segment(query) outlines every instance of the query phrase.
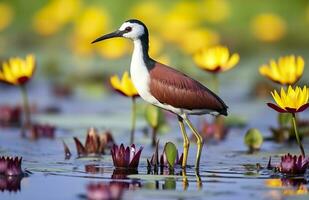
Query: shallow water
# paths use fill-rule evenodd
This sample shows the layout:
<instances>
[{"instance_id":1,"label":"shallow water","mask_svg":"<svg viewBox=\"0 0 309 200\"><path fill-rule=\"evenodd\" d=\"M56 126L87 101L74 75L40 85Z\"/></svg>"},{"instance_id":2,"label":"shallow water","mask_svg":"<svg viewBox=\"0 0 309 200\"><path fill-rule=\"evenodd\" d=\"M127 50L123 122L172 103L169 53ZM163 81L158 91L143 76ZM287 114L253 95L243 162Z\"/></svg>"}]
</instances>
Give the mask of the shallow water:
<instances>
[{"instance_id":1,"label":"shallow water","mask_svg":"<svg viewBox=\"0 0 309 200\"><path fill-rule=\"evenodd\" d=\"M282 178L263 168L257 170L256 163L265 168L270 155L273 157L273 163L279 162L279 155L289 152L299 153L296 145L276 144L269 141L265 141L260 152L252 155L246 154L246 148L243 144L243 135L248 127L258 127L265 136L269 136L268 126L276 122L276 114L268 109L263 102L254 102L247 100L241 100L242 92L230 94L227 88L224 94L230 102L234 102L231 111L248 119L248 126L244 129L235 128L230 130L228 137L223 141L216 144L204 144L199 177L193 168L196 146L192 143L190 149L188 162L189 166L185 175L179 167L175 169L174 175L168 176L148 175L146 159L151 157L153 150L150 146L150 139L142 133L141 129L145 126L145 122L139 117L138 121L135 144L144 146L140 163L137 174L130 175L125 179L111 179L114 172L111 156L107 154L99 158L78 158L73 141L73 136L84 138L89 127L95 127L101 130L109 129L113 134L117 143L123 143L128 144L129 140L130 115L129 110L130 105L127 99L116 96L105 97L102 101L86 99L80 96L60 100L50 97L48 93L43 90L39 93L31 94L32 101L39 102L38 108L50 105L57 105L63 111L59 114L48 114L38 113L33 115L35 121L54 124L57 128L55 139L42 139L35 141L20 138L19 129L13 128L0 128L0 155L23 156L22 168L31 172L28 177L22 178L19 192L0 191L0 199L84 199L86 194L86 187L88 183L119 181L123 181L136 186L125 192L123 199L223 199L294 199L288 191L295 191L299 188L291 186L270 187L265 183L270 179L278 179ZM160 151L165 141L172 141L176 143L180 151L182 146L180 132L175 118L169 118L170 130L159 137L161 144ZM6 96L1 98L0 103L6 102L17 103L19 98L15 90L7 90ZM70 148L73 155L69 161L64 159L62 140L66 142ZM304 176L305 182L309 180L309 173ZM308 139L304 141L304 146L308 147L309 143ZM296 196L301 199L307 199L309 196ZM193 122L197 123L199 119L193 116ZM183 181L186 176L187 184ZM304 117L308 117L305 112Z\"/></svg>"}]
</instances>

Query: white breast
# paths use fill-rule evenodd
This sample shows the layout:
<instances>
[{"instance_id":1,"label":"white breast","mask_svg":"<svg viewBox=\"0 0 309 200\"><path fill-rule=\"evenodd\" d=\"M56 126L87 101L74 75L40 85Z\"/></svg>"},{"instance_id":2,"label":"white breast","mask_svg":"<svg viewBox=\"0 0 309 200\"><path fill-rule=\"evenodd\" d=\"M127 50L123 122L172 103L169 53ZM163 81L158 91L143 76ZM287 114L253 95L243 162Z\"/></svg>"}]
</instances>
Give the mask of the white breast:
<instances>
[{"instance_id":1,"label":"white breast","mask_svg":"<svg viewBox=\"0 0 309 200\"><path fill-rule=\"evenodd\" d=\"M143 59L143 55L141 41L139 40L134 40L134 49L131 62L130 71L132 81L138 92L141 97L146 101L152 104L159 102L150 94L149 89L149 85L150 77L145 63Z\"/></svg>"}]
</instances>

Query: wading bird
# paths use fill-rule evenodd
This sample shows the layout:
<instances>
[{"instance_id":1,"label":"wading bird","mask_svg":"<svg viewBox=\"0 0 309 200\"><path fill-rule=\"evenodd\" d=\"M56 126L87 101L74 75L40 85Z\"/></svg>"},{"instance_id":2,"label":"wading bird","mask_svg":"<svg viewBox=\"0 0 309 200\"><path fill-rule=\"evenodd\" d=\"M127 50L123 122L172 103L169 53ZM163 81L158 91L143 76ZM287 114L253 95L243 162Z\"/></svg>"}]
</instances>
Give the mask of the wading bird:
<instances>
[{"instance_id":1,"label":"wading bird","mask_svg":"<svg viewBox=\"0 0 309 200\"><path fill-rule=\"evenodd\" d=\"M197 143L197 150L195 167L199 168L201 153L203 145L203 139L191 122L188 117L188 115L215 114L227 115L227 105L223 102L224 101L202 84L188 76L172 68L156 61L149 57L148 53L149 47L149 37L148 30L144 23L134 18L123 23L119 29L114 32L102 36L91 42L94 43L111 38L118 37L130 38L134 43L134 48L130 68L131 78L140 96L146 101L154 105L171 112L177 115L184 142L183 144L184 148L182 168L186 168L188 153L190 142L185 130L184 122L186 123L196 137Z\"/></svg>"}]
</instances>

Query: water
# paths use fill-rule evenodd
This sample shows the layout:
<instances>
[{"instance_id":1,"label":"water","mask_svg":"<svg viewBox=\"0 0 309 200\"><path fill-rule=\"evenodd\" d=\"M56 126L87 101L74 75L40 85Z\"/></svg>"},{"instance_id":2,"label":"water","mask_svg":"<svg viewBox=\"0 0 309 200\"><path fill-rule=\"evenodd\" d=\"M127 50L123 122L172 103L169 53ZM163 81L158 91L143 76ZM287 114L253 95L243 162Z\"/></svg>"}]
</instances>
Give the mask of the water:
<instances>
[{"instance_id":1,"label":"water","mask_svg":"<svg viewBox=\"0 0 309 200\"><path fill-rule=\"evenodd\" d=\"M59 114L46 114L39 112L33 115L34 120L43 123L50 123L57 126L56 139L41 139L37 141L26 140L20 137L20 130L15 128L0 128L0 155L14 155L23 157L22 168L31 172L28 177L21 179L20 190L16 192L2 191L0 195L1 199L69 199L84 199L86 194L86 188L89 183L123 181L130 184L130 189L124 192L123 199L223 199L294 199L295 196L287 195L296 191L299 187L293 186L272 187L268 186L270 180L280 181L281 177L264 168L267 164L269 156L273 156L273 163L279 163L278 155L289 152L298 153L298 146L278 144L269 141L265 141L260 152L252 155L247 154L246 148L243 144L243 136L247 128L256 127L260 129L266 137L270 135L268 129L269 125L276 123L276 113L268 109L263 102L247 100L236 100L245 93L238 92L227 98L229 102L235 101L231 107L231 112L248 118L248 126L243 129L236 128L230 130L227 138L223 141L215 144L204 144L199 173L198 175L193 166L195 159L196 145L191 143L188 162L189 166L185 174L180 168L176 168L173 176L160 176L148 175L146 159L151 157L153 150L150 146L150 137L145 136L141 130L147 124L139 117L135 144L144 146L137 174L130 175L125 179L111 179L114 172L111 156L107 154L99 158L78 158L72 138L76 136L83 139L89 127L95 127L101 130L109 129L113 134L117 144L123 143L128 144L129 140L130 114L130 103L127 99L117 96L109 96L99 100L90 100L82 96L76 96L69 99L58 99L49 95L43 88L39 91L32 87L31 98L32 102L37 102L40 109L48 105L55 105L63 111ZM165 141L171 141L176 143L180 151L182 146L180 130L175 119L169 117L170 130L165 134L158 136L161 142L160 151ZM18 102L18 93L12 89L6 92L6 96L1 98L1 102L9 102L13 104ZM62 140L66 142L70 148L73 155L69 161L64 159ZM305 182L309 180L309 173L304 176ZM308 147L309 141L304 139L304 146ZM199 119L193 116L193 122L198 123ZM307 199L309 196L296 196L301 199ZM227 87L227 92L223 92L226 97L230 94ZM257 163L263 168L257 169ZM187 182L183 182L186 177ZM308 189L308 185L303 186ZM302 116L307 117L306 113Z\"/></svg>"}]
</instances>

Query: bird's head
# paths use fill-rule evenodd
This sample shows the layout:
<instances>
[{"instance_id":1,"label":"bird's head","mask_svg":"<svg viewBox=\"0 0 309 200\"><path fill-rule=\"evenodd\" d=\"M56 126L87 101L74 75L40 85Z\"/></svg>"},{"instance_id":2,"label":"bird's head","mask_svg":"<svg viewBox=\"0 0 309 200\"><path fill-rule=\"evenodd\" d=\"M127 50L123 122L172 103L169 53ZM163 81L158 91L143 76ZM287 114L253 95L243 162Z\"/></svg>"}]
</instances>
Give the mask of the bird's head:
<instances>
[{"instance_id":1,"label":"bird's head","mask_svg":"<svg viewBox=\"0 0 309 200\"><path fill-rule=\"evenodd\" d=\"M140 21L135 19L130 19L132 20L128 20L121 25L119 29L113 32L102 36L93 41L92 43L94 43L111 38L117 37L121 37L128 38L133 40L137 40L142 38L146 36L148 40L148 32L147 28L144 23Z\"/></svg>"}]
</instances>

